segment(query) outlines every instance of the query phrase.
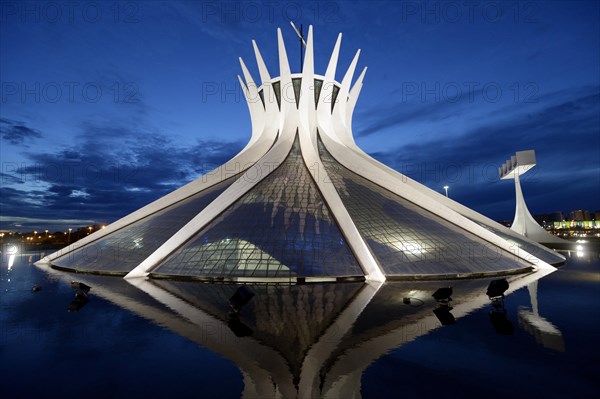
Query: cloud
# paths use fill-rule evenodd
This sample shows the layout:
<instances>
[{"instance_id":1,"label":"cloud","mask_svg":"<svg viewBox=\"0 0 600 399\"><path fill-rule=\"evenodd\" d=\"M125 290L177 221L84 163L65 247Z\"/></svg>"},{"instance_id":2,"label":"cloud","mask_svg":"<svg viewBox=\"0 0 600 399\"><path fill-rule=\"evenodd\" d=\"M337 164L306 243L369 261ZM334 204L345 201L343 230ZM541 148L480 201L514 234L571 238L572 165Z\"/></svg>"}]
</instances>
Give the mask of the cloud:
<instances>
[{"instance_id":1,"label":"cloud","mask_svg":"<svg viewBox=\"0 0 600 399\"><path fill-rule=\"evenodd\" d=\"M264 25L265 23L262 13L262 6L258 3L250 5L253 9L252 12L259 11L258 15L250 14L246 16L246 7L243 3L231 2L203 2L185 1L183 2L174 2L164 3L161 7L161 17L175 17L179 20L188 21L205 34L224 43L231 44L246 44L246 35L239 33L245 31L250 31L258 23Z\"/></svg>"},{"instance_id":2,"label":"cloud","mask_svg":"<svg viewBox=\"0 0 600 399\"><path fill-rule=\"evenodd\" d=\"M11 144L17 146L25 145L26 141L37 139L42 137L42 133L38 130L26 126L24 122L15 121L10 119L0 118L0 134L2 138Z\"/></svg>"},{"instance_id":3,"label":"cloud","mask_svg":"<svg viewBox=\"0 0 600 399\"><path fill-rule=\"evenodd\" d=\"M470 96L462 96L460 100L455 102L446 102L422 103L418 105L403 102L386 107L367 110L359 113L361 117L369 115L374 121L357 130L356 137L365 137L373 135L390 128L397 127L406 124L425 121L438 121L453 117L459 116L459 111Z\"/></svg>"},{"instance_id":4,"label":"cloud","mask_svg":"<svg viewBox=\"0 0 600 399\"><path fill-rule=\"evenodd\" d=\"M242 148L242 142L224 142L213 140L198 140L193 146L186 146L161 133L124 127L89 124L82 128L81 134L74 138L74 144L54 152L25 152L29 162L8 174L7 183L0 187L3 213L12 217L51 218L57 214L64 219L84 219L105 223L113 221L176 189L228 160Z\"/></svg>"},{"instance_id":5,"label":"cloud","mask_svg":"<svg viewBox=\"0 0 600 399\"><path fill-rule=\"evenodd\" d=\"M524 114L516 108L504 110L501 119L496 118L467 131L459 137L412 143L385 151L371 153L376 159L440 192L445 184L451 185L450 193L453 198L494 218L508 218L514 210L514 185L507 182L499 182L497 168L516 151L531 149L536 151L538 165L523 177L523 189L532 214L580 208L595 209L600 201L598 182L600 161L598 152L599 138L600 88L595 86L554 93L540 98L540 108L535 112Z\"/></svg>"},{"instance_id":6,"label":"cloud","mask_svg":"<svg viewBox=\"0 0 600 399\"><path fill-rule=\"evenodd\" d=\"M14 230L16 228L23 230L39 228L43 227L53 232L66 229L70 226L77 226L92 225L96 223L96 220L82 219L37 218L6 216L0 215L0 223L4 230Z\"/></svg>"},{"instance_id":7,"label":"cloud","mask_svg":"<svg viewBox=\"0 0 600 399\"><path fill-rule=\"evenodd\" d=\"M461 137L407 145L402 147L402 157L417 160L435 159L447 163L468 161L486 163L491 161L501 163L515 151L533 148L543 157L545 153L563 153L553 161L553 164L560 163L565 167L580 169L582 162L589 164L585 159L573 162L583 154L591 155L588 159L597 158L597 148L590 144L598 143L598 123L597 116L600 111L600 87L584 90L578 90L565 97L557 104L546 104L538 112L522 115L515 110L504 112L504 120L496 120L465 132ZM563 145L577 147L577 151L565 152ZM569 158L573 161L566 162Z\"/></svg>"},{"instance_id":8,"label":"cloud","mask_svg":"<svg viewBox=\"0 0 600 399\"><path fill-rule=\"evenodd\" d=\"M600 200L597 187L598 169L598 115L600 108L600 89L596 86L549 94L541 98L536 112L524 113L516 106L503 109L495 119L482 117L482 123L465 131L461 136L405 144L399 147L371 154L380 161L440 192L445 184L450 185L450 197L496 219L511 218L514 207L514 189L512 183L498 181L497 167L518 150L535 149L539 165L523 177L523 190L533 213L596 207ZM71 145L52 152L26 151L27 163L3 171L0 198L3 216L50 219L54 217L109 223L143 206L231 159L243 146L243 142L226 142L216 139L199 140L191 145L181 144L172 134L133 125L120 125L114 123L110 125L93 123L83 124ZM411 121L425 119L428 112L420 111L403 121L409 131ZM436 115L443 115L449 109L442 105Z\"/></svg>"},{"instance_id":9,"label":"cloud","mask_svg":"<svg viewBox=\"0 0 600 399\"><path fill-rule=\"evenodd\" d=\"M20 178L16 176L12 175L8 173L0 172L0 184L4 185L7 184L23 183L24 181ZM4 168L8 169L7 164Z\"/></svg>"}]
</instances>

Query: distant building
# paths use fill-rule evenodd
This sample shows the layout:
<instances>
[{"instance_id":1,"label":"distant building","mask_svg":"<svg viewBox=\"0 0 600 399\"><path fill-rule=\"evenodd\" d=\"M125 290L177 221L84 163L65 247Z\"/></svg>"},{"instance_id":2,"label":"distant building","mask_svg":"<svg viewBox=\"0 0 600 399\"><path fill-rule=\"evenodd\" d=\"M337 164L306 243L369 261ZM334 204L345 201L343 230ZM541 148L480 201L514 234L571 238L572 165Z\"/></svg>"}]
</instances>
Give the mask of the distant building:
<instances>
[{"instance_id":1,"label":"distant building","mask_svg":"<svg viewBox=\"0 0 600 399\"><path fill-rule=\"evenodd\" d=\"M571 212L570 213L570 220L575 221L584 221L593 220L590 216L590 212L587 210L576 210Z\"/></svg>"},{"instance_id":2,"label":"distant building","mask_svg":"<svg viewBox=\"0 0 600 399\"><path fill-rule=\"evenodd\" d=\"M576 210L569 212L568 220L557 220L553 222L553 230L570 230L573 232L577 232L587 234L584 230L596 229L600 229L600 211L590 212L587 210Z\"/></svg>"},{"instance_id":3,"label":"distant building","mask_svg":"<svg viewBox=\"0 0 600 399\"><path fill-rule=\"evenodd\" d=\"M554 220L552 221L560 221L564 220L564 216L562 212L563 211L557 211L553 213L554 217Z\"/></svg>"}]
</instances>

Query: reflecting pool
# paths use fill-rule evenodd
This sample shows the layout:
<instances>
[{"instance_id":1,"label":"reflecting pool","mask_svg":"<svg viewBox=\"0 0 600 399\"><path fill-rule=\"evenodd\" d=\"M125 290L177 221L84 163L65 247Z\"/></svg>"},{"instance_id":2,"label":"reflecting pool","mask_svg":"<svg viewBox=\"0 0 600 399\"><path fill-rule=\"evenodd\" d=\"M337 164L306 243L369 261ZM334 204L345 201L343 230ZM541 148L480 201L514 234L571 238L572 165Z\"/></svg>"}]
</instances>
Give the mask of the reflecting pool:
<instances>
[{"instance_id":1,"label":"reflecting pool","mask_svg":"<svg viewBox=\"0 0 600 399\"><path fill-rule=\"evenodd\" d=\"M240 286L165 280L126 281L120 278L65 273L32 265L44 255L40 252L10 253L3 247L0 275L0 386L3 397L62 397L67 396L108 397L187 397L332 397L469 397L591 397L598 392L600 313L600 260L597 247L564 252L568 262L556 271L508 276L505 297L489 298L490 279L433 282L341 283L293 285L248 285L248 302L231 300ZM87 295L70 283L74 280L91 287Z\"/></svg>"}]
</instances>

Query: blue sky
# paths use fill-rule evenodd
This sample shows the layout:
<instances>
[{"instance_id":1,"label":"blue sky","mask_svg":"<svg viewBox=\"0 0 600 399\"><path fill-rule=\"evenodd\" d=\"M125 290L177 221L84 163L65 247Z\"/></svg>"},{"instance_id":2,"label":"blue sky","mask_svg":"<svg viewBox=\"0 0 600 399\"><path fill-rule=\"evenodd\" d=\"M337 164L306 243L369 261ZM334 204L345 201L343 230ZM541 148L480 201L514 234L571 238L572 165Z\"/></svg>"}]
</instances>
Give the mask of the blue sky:
<instances>
[{"instance_id":1,"label":"blue sky","mask_svg":"<svg viewBox=\"0 0 600 399\"><path fill-rule=\"evenodd\" d=\"M374 2L234 2L194 1L68 2L2 1L0 12L0 80L1 196L0 229L50 228L109 223L184 184L235 155L250 138L250 119L236 76L241 73L237 59L240 55L258 79L251 43L255 38L273 77L277 75L276 27L282 26L293 72L299 72L299 46L288 21L314 26L316 71L323 74L338 32L344 32L337 79L341 77L358 48L362 49L358 67L369 66L352 124L358 145L374 157L438 191L448 184L451 197L494 219L511 219L514 211L514 184L497 178L497 167L517 150L536 149L538 166L522 179L526 199L533 214L579 209L600 210L600 4L594 1L508 2Z\"/></svg>"}]
</instances>

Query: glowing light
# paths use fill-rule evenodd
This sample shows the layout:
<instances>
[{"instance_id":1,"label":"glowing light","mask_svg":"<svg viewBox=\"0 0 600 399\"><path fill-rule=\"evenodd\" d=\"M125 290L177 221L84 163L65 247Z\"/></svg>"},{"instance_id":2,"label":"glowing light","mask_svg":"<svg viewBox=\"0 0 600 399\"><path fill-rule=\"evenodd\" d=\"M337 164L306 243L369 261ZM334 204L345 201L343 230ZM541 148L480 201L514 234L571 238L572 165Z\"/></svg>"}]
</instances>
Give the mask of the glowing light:
<instances>
[{"instance_id":1,"label":"glowing light","mask_svg":"<svg viewBox=\"0 0 600 399\"><path fill-rule=\"evenodd\" d=\"M578 245L577 244L576 249L579 251L583 250L583 246L582 245Z\"/></svg>"},{"instance_id":2,"label":"glowing light","mask_svg":"<svg viewBox=\"0 0 600 399\"><path fill-rule=\"evenodd\" d=\"M6 251L7 254L14 254L18 253L18 249L16 245L8 245Z\"/></svg>"},{"instance_id":3,"label":"glowing light","mask_svg":"<svg viewBox=\"0 0 600 399\"><path fill-rule=\"evenodd\" d=\"M8 269L9 271L13 268L15 258L18 251L18 247L15 245L8 245L6 249L6 253L8 254Z\"/></svg>"}]
</instances>

